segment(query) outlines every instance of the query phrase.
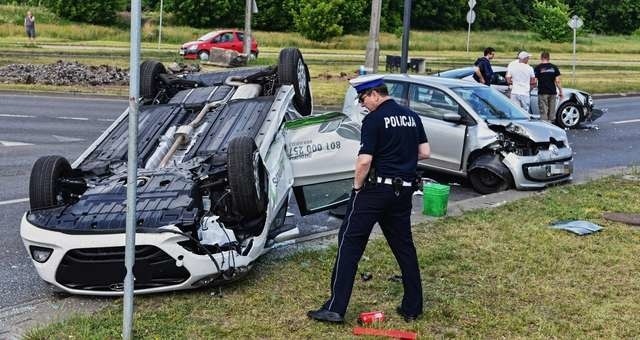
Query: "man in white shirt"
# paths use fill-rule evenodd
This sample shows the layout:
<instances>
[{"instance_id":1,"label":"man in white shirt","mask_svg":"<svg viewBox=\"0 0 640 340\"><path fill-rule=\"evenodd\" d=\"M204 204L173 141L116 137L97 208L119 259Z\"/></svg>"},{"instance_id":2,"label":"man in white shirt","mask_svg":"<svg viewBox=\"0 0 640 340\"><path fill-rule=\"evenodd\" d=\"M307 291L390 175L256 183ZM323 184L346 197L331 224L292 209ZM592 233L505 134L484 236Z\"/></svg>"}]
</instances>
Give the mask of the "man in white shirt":
<instances>
[{"instance_id":1,"label":"man in white shirt","mask_svg":"<svg viewBox=\"0 0 640 340\"><path fill-rule=\"evenodd\" d=\"M507 74L506 76L507 80L511 85L511 92L510 99L513 101L527 112L529 112L530 104L530 91L536 84L536 80L534 70L528 63L531 55L527 51L523 51L518 54L518 63L510 63L507 69Z\"/></svg>"}]
</instances>

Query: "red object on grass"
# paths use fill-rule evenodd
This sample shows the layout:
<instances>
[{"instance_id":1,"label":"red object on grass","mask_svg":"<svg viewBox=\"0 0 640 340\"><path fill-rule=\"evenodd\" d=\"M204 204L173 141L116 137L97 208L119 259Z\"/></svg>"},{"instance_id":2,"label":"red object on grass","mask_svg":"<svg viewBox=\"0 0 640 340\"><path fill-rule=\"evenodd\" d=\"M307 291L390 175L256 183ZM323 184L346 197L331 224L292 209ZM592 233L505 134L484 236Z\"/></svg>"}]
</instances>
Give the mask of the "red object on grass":
<instances>
[{"instance_id":1,"label":"red object on grass","mask_svg":"<svg viewBox=\"0 0 640 340\"><path fill-rule=\"evenodd\" d=\"M357 320L359 324L370 324L374 322L380 322L384 321L384 313L380 311L374 311L370 312L363 312L359 314L358 320Z\"/></svg>"},{"instance_id":2,"label":"red object on grass","mask_svg":"<svg viewBox=\"0 0 640 340\"><path fill-rule=\"evenodd\" d=\"M408 340L413 340L417 339L417 333L409 331L405 331L392 329L388 330L389 329L380 329L360 327L354 327L353 332L354 335L364 335L385 336L397 339Z\"/></svg>"}]
</instances>

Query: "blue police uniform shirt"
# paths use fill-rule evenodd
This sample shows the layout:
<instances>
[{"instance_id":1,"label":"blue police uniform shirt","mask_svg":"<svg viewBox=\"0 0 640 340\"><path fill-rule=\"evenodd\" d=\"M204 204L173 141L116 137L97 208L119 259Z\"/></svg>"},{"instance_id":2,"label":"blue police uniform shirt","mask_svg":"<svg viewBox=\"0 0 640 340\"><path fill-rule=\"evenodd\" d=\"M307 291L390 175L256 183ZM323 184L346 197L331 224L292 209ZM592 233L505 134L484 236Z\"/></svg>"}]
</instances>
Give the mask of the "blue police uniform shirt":
<instances>
[{"instance_id":1,"label":"blue police uniform shirt","mask_svg":"<svg viewBox=\"0 0 640 340\"><path fill-rule=\"evenodd\" d=\"M489 60L485 57L480 57L475 61L474 66L478 66L480 70L480 72L483 76L486 85L490 85L494 73L491 65ZM476 81L480 81L479 77L474 72L473 77Z\"/></svg>"},{"instance_id":2,"label":"blue police uniform shirt","mask_svg":"<svg viewBox=\"0 0 640 340\"><path fill-rule=\"evenodd\" d=\"M428 142L423 125L418 115L412 111L396 103L392 98L384 102L375 110L365 116L361 131L361 147L359 153L372 155L373 163L377 176L387 178L401 177L405 181L412 181L416 176L416 170L418 158L418 145Z\"/></svg>"}]
</instances>

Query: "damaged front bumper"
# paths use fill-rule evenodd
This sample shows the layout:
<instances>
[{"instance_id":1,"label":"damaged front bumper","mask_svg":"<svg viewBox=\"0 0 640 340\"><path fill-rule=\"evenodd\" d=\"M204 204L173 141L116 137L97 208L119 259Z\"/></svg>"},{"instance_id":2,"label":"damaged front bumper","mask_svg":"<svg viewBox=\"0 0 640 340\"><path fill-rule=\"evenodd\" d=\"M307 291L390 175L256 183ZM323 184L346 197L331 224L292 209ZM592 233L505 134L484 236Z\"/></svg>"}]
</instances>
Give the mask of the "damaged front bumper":
<instances>
[{"instance_id":1,"label":"damaged front bumper","mask_svg":"<svg viewBox=\"0 0 640 340\"><path fill-rule=\"evenodd\" d=\"M25 246L40 277L47 282L64 291L74 294L104 296L116 296L123 295L123 288L122 284L125 272L124 261L124 234L69 234L40 228L30 223L25 213L22 219L20 232ZM257 257L254 252L259 251L256 246L244 256L232 250L211 254L219 266L214 264L210 256L206 254L197 254L180 244L189 239L185 236L168 232L159 233L136 233L136 260L134 268L135 284L134 292L138 294L153 293L189 289L225 281L230 281L240 277L250 269L253 260ZM36 260L34 249L50 251L49 258Z\"/></svg>"},{"instance_id":2,"label":"damaged front bumper","mask_svg":"<svg viewBox=\"0 0 640 340\"><path fill-rule=\"evenodd\" d=\"M551 148L553 149L539 151L535 156L521 156L514 153L504 153L503 163L510 169L516 189L537 189L544 188L551 185L573 180L573 165L572 150L569 148Z\"/></svg>"}]
</instances>

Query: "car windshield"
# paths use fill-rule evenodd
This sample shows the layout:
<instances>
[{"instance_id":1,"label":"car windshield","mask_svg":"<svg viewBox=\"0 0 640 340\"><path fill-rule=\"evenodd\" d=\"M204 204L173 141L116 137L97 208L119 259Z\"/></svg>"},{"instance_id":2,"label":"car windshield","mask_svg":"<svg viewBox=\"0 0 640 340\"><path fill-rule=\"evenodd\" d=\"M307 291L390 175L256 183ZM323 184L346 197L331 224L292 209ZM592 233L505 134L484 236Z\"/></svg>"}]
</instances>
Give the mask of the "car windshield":
<instances>
[{"instance_id":1,"label":"car windshield","mask_svg":"<svg viewBox=\"0 0 640 340\"><path fill-rule=\"evenodd\" d=\"M210 32L206 34L197 39L199 41L205 41L210 40L218 34L218 32Z\"/></svg>"},{"instance_id":2,"label":"car windshield","mask_svg":"<svg viewBox=\"0 0 640 340\"><path fill-rule=\"evenodd\" d=\"M452 90L466 101L475 111L479 115L485 119L498 119L521 120L529 119L529 115L523 110L514 104L504 95L498 91L488 86L473 86L471 87L460 87L452 88Z\"/></svg>"}]
</instances>

